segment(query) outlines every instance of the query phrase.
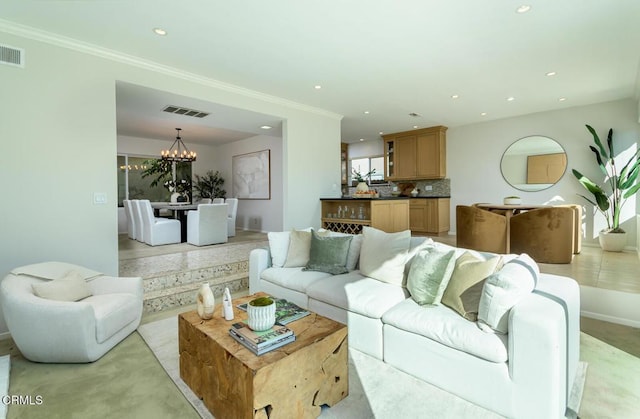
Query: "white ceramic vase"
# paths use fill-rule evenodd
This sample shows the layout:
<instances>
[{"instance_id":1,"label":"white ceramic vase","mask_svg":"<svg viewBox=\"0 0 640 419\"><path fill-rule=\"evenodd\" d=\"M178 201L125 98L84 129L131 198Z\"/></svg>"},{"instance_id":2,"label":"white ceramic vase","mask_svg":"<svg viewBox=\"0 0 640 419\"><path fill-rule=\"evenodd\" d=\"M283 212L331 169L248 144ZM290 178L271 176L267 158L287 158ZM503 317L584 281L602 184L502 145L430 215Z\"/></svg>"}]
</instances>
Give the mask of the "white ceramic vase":
<instances>
[{"instance_id":1,"label":"white ceramic vase","mask_svg":"<svg viewBox=\"0 0 640 419\"><path fill-rule=\"evenodd\" d=\"M356 193L366 192L369 191L369 187L366 182L359 182L356 187Z\"/></svg>"},{"instance_id":2,"label":"white ceramic vase","mask_svg":"<svg viewBox=\"0 0 640 419\"><path fill-rule=\"evenodd\" d=\"M267 330L274 326L275 322L275 312L276 306L274 301L271 305L265 306L252 306L251 304L247 304L248 327L255 331L262 331Z\"/></svg>"},{"instance_id":3,"label":"white ceramic vase","mask_svg":"<svg viewBox=\"0 0 640 419\"><path fill-rule=\"evenodd\" d=\"M203 319L207 320L213 318L214 308L215 302L213 293L208 282L204 282L201 286L197 295L197 311L199 316Z\"/></svg>"}]
</instances>

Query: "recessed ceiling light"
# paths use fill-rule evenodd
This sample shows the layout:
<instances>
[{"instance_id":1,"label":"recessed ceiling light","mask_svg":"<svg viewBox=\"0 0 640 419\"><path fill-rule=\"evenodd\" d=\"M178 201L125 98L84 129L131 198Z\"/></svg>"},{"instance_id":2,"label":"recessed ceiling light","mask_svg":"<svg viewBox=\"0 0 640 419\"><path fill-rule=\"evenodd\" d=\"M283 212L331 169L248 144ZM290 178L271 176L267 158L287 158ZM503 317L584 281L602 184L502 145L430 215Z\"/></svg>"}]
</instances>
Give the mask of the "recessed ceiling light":
<instances>
[{"instance_id":1,"label":"recessed ceiling light","mask_svg":"<svg viewBox=\"0 0 640 419\"><path fill-rule=\"evenodd\" d=\"M483 112L479 115L484 116L488 115L487 114L486 112Z\"/></svg>"},{"instance_id":2,"label":"recessed ceiling light","mask_svg":"<svg viewBox=\"0 0 640 419\"><path fill-rule=\"evenodd\" d=\"M363 113L366 115L370 114L370 111L364 111Z\"/></svg>"},{"instance_id":3,"label":"recessed ceiling light","mask_svg":"<svg viewBox=\"0 0 640 419\"><path fill-rule=\"evenodd\" d=\"M414 125L413 128L416 129L419 127L416 125Z\"/></svg>"},{"instance_id":4,"label":"recessed ceiling light","mask_svg":"<svg viewBox=\"0 0 640 419\"><path fill-rule=\"evenodd\" d=\"M158 35L163 36L167 35L167 31L161 28L155 28L154 27L153 32Z\"/></svg>"},{"instance_id":5,"label":"recessed ceiling light","mask_svg":"<svg viewBox=\"0 0 640 419\"><path fill-rule=\"evenodd\" d=\"M516 10L517 13L525 13L531 10L531 6L529 5L520 5Z\"/></svg>"},{"instance_id":6,"label":"recessed ceiling light","mask_svg":"<svg viewBox=\"0 0 640 419\"><path fill-rule=\"evenodd\" d=\"M514 101L515 99L515 97L511 96L509 97L507 97L506 100L509 101Z\"/></svg>"},{"instance_id":7,"label":"recessed ceiling light","mask_svg":"<svg viewBox=\"0 0 640 419\"><path fill-rule=\"evenodd\" d=\"M455 94L450 97L453 99L458 99L459 97L459 95Z\"/></svg>"},{"instance_id":8,"label":"recessed ceiling light","mask_svg":"<svg viewBox=\"0 0 640 419\"><path fill-rule=\"evenodd\" d=\"M558 99L560 100L558 101L562 102L568 100L564 97L562 97Z\"/></svg>"},{"instance_id":9,"label":"recessed ceiling light","mask_svg":"<svg viewBox=\"0 0 640 419\"><path fill-rule=\"evenodd\" d=\"M555 76L557 73L554 71L549 71L551 72L547 72L546 75L547 76L552 77L550 76Z\"/></svg>"},{"instance_id":10,"label":"recessed ceiling light","mask_svg":"<svg viewBox=\"0 0 640 419\"><path fill-rule=\"evenodd\" d=\"M321 89L323 87L320 85L316 85L313 87L317 90Z\"/></svg>"},{"instance_id":11,"label":"recessed ceiling light","mask_svg":"<svg viewBox=\"0 0 640 419\"><path fill-rule=\"evenodd\" d=\"M361 138L358 140L362 142L366 140L364 138Z\"/></svg>"},{"instance_id":12,"label":"recessed ceiling light","mask_svg":"<svg viewBox=\"0 0 640 419\"><path fill-rule=\"evenodd\" d=\"M380 130L379 135L383 135L384 133L385 132L381 131Z\"/></svg>"},{"instance_id":13,"label":"recessed ceiling light","mask_svg":"<svg viewBox=\"0 0 640 419\"><path fill-rule=\"evenodd\" d=\"M272 129L272 126L266 125L264 125L259 128L266 130Z\"/></svg>"}]
</instances>

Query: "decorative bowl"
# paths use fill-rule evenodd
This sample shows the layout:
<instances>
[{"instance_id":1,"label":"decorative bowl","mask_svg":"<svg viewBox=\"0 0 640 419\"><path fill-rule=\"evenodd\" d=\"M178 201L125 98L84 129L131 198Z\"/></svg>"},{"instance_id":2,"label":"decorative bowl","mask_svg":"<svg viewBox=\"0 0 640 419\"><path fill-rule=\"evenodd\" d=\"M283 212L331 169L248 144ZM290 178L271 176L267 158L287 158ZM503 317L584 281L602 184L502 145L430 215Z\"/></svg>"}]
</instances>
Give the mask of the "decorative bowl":
<instances>
[{"instance_id":1,"label":"decorative bowl","mask_svg":"<svg viewBox=\"0 0 640 419\"><path fill-rule=\"evenodd\" d=\"M511 197L505 197L503 201L504 203L504 205L519 205L522 203L522 199L519 197L513 196Z\"/></svg>"}]
</instances>

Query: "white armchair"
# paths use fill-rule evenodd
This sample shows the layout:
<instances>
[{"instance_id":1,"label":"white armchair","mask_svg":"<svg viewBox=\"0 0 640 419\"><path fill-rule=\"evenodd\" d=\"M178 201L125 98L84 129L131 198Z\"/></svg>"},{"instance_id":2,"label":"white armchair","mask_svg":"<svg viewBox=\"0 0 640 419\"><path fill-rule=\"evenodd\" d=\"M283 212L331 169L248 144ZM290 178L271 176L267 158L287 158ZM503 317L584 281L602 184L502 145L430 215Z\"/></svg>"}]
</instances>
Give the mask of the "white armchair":
<instances>
[{"instance_id":1,"label":"white armchair","mask_svg":"<svg viewBox=\"0 0 640 419\"><path fill-rule=\"evenodd\" d=\"M199 204L197 210L188 211L187 220L187 242L194 245L200 246L220 243L224 243L228 241L227 232L227 204Z\"/></svg>"},{"instance_id":2,"label":"white armchair","mask_svg":"<svg viewBox=\"0 0 640 419\"><path fill-rule=\"evenodd\" d=\"M238 204L238 198L227 198L226 203L228 207L228 237L234 237L236 234L236 219Z\"/></svg>"},{"instance_id":3,"label":"white armchair","mask_svg":"<svg viewBox=\"0 0 640 419\"><path fill-rule=\"evenodd\" d=\"M168 244L181 242L181 224L179 220L172 219L158 218L154 217L153 209L149 200L139 200L138 204L142 218L144 242L152 246Z\"/></svg>"},{"instance_id":4,"label":"white armchair","mask_svg":"<svg viewBox=\"0 0 640 419\"><path fill-rule=\"evenodd\" d=\"M92 362L98 359L131 333L137 329L142 315L143 287L141 277L112 277L75 265L57 262L46 262L15 269L5 277L0 284L0 303L8 328L15 343L25 358L35 362L60 363L77 363ZM70 271L76 271L86 282L92 295L76 302L52 300L39 297L34 293L32 285L47 282L61 278Z\"/></svg>"}]
</instances>

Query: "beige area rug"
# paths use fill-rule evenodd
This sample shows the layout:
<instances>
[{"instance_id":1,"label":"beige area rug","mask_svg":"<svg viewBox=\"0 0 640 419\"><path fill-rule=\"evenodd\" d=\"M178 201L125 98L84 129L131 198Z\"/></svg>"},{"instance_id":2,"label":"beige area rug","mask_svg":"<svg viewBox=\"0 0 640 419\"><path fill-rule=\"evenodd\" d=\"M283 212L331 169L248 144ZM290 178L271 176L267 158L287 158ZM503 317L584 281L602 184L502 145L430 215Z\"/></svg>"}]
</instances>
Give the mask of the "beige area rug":
<instances>
[{"instance_id":1,"label":"beige area rug","mask_svg":"<svg viewBox=\"0 0 640 419\"><path fill-rule=\"evenodd\" d=\"M0 356L0 397L4 398L4 397L8 395L9 389L10 363L10 355ZM4 402L0 401L0 419L5 419L7 412L7 406Z\"/></svg>"},{"instance_id":2,"label":"beige area rug","mask_svg":"<svg viewBox=\"0 0 640 419\"><path fill-rule=\"evenodd\" d=\"M376 359L356 350L351 349L349 355L349 396L331 408L322 408L321 418L375 418L380 419L404 417L424 417L426 412L438 412L437 418L470 418L479 419L500 418L500 416L402 372ZM189 401L204 419L213 417L204 405L179 377L179 361L177 335L177 316L139 326L138 331L168 374ZM587 365L581 362L580 375L576 377L577 386L574 392L574 410L578 412ZM575 413L568 411L567 418L576 418Z\"/></svg>"}]
</instances>

